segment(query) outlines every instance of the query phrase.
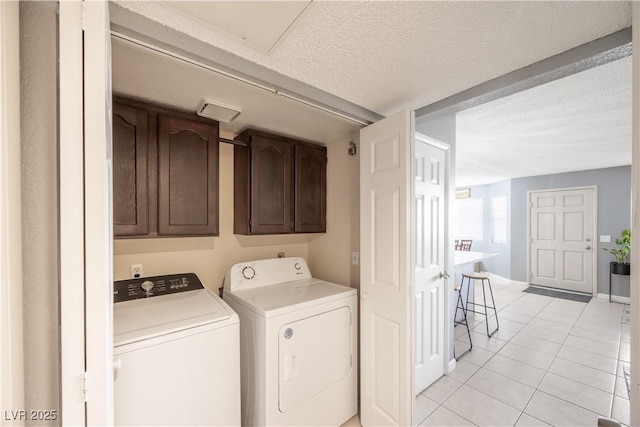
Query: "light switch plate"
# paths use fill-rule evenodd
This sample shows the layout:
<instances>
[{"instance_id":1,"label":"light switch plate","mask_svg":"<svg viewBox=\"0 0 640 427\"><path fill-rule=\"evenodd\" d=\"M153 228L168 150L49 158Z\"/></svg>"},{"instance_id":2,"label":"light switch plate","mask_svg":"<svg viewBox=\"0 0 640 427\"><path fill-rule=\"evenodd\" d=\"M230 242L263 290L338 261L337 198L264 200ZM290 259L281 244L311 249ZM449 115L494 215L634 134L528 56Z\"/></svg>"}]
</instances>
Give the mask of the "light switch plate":
<instances>
[{"instance_id":1,"label":"light switch plate","mask_svg":"<svg viewBox=\"0 0 640 427\"><path fill-rule=\"evenodd\" d=\"M355 251L353 251L352 254L352 265L359 265L359 252Z\"/></svg>"},{"instance_id":2,"label":"light switch plate","mask_svg":"<svg viewBox=\"0 0 640 427\"><path fill-rule=\"evenodd\" d=\"M611 241L611 236L609 235L600 235L600 242L605 243L610 243Z\"/></svg>"}]
</instances>

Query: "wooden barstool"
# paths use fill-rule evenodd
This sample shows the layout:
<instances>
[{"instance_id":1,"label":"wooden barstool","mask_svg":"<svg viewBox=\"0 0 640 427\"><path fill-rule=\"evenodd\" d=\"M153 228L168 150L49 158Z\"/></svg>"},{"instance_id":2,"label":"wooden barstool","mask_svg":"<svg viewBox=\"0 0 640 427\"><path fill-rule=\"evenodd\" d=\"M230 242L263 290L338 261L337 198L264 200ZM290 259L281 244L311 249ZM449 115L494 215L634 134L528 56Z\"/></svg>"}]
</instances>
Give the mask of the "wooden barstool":
<instances>
[{"instance_id":1,"label":"wooden barstool","mask_svg":"<svg viewBox=\"0 0 640 427\"><path fill-rule=\"evenodd\" d=\"M455 313L454 318L454 327L458 325L463 325L466 327L470 345L468 349L458 356L456 356L455 351L455 344L454 347L454 359L457 361L463 356L468 353L472 350L472 341L465 308L461 294L462 294L461 285L455 284L454 289L458 294L458 299ZM457 321L458 315L458 310L461 309L463 314L464 320Z\"/></svg>"},{"instance_id":2,"label":"wooden barstool","mask_svg":"<svg viewBox=\"0 0 640 427\"><path fill-rule=\"evenodd\" d=\"M465 312L471 311L471 312L485 315L485 320L488 338L490 337L498 331L499 325L496 307L490 280L487 274L474 272L466 272L462 274L461 285L464 285L464 280L466 277L468 286L467 291L467 298ZM475 280L481 280L484 304L475 303L475 294L473 302L469 300L469 292L472 285L471 279ZM496 320L496 328L491 333L489 332L488 317L488 309L493 309ZM485 281L487 282L489 289L491 298L492 306L488 306L487 304L485 288ZM484 312L476 311L475 306L484 307ZM474 310L470 309L468 305L474 305Z\"/></svg>"}]
</instances>

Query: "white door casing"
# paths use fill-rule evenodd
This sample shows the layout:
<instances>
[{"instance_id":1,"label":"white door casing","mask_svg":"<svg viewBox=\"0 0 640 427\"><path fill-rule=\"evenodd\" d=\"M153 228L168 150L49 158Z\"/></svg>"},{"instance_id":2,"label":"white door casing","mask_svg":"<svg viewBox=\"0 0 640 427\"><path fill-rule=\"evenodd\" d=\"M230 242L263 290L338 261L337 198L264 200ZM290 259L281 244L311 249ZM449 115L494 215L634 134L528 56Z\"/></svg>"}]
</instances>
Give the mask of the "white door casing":
<instances>
[{"instance_id":1,"label":"white door casing","mask_svg":"<svg viewBox=\"0 0 640 427\"><path fill-rule=\"evenodd\" d=\"M360 421L363 426L384 425L411 425L413 408L413 380L414 366L412 345L413 331L412 306L414 299L412 284L411 241L409 234L411 223L412 176L410 172L412 139L414 134L413 112L404 111L386 118L361 130L360 137L361 162L360 167L361 247L360 323L361 327L361 400Z\"/></svg>"},{"instance_id":2,"label":"white door casing","mask_svg":"<svg viewBox=\"0 0 640 427\"><path fill-rule=\"evenodd\" d=\"M596 187L591 187L528 192L529 216L529 284L550 287L572 291L596 294L595 283L597 259L596 223Z\"/></svg>"},{"instance_id":3,"label":"white door casing","mask_svg":"<svg viewBox=\"0 0 640 427\"><path fill-rule=\"evenodd\" d=\"M61 425L113 425L113 407L112 258L110 145L111 141L111 92L110 35L107 2L84 1L80 2L59 2L59 101L60 275L61 421Z\"/></svg>"},{"instance_id":4,"label":"white door casing","mask_svg":"<svg viewBox=\"0 0 640 427\"><path fill-rule=\"evenodd\" d=\"M58 42L59 66L59 184L60 280L60 383L60 411L61 425L85 425L86 414L83 387L85 368L85 335L84 292L85 288L84 233L84 191L83 186L84 174L83 147L84 143L83 128L83 55L82 2L59 2Z\"/></svg>"},{"instance_id":5,"label":"white door casing","mask_svg":"<svg viewBox=\"0 0 640 427\"><path fill-rule=\"evenodd\" d=\"M25 408L24 383L22 268L21 164L20 112L19 2L0 2L0 101L0 170L0 355L0 407L3 411L3 425L22 425L24 420L12 419L11 412Z\"/></svg>"},{"instance_id":6,"label":"white door casing","mask_svg":"<svg viewBox=\"0 0 640 427\"><path fill-rule=\"evenodd\" d=\"M415 313L416 324L415 337L415 394L420 393L444 374L448 351L445 345L446 316L445 311L446 289L445 280L441 273L446 272L445 253L445 207L447 202L446 173L446 152L427 138L417 134L415 142L413 170L415 181L412 236L414 237L414 265Z\"/></svg>"},{"instance_id":7,"label":"white door casing","mask_svg":"<svg viewBox=\"0 0 640 427\"><path fill-rule=\"evenodd\" d=\"M86 367L89 377L89 389L86 421L88 425L114 425L113 344L113 288L112 171L112 129L111 44L108 2L83 0L85 21L84 38L84 158L85 174L84 179L85 205L85 257L86 353Z\"/></svg>"}]
</instances>

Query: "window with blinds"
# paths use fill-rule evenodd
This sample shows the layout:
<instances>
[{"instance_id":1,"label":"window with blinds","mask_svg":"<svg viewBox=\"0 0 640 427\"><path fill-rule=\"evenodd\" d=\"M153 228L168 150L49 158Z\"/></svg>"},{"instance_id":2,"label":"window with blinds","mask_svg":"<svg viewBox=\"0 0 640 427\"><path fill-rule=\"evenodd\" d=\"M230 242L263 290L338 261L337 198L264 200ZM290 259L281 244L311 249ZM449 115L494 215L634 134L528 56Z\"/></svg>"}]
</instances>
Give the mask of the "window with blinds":
<instances>
[{"instance_id":1,"label":"window with blinds","mask_svg":"<svg viewBox=\"0 0 640 427\"><path fill-rule=\"evenodd\" d=\"M477 241L483 240L483 199L477 198L469 198L465 199L460 199L456 200L456 208L455 239L469 239Z\"/></svg>"},{"instance_id":2,"label":"window with blinds","mask_svg":"<svg viewBox=\"0 0 640 427\"><path fill-rule=\"evenodd\" d=\"M491 197L492 232L492 242L498 244L503 244L507 243L507 224L508 220L507 215L507 195L502 196Z\"/></svg>"}]
</instances>

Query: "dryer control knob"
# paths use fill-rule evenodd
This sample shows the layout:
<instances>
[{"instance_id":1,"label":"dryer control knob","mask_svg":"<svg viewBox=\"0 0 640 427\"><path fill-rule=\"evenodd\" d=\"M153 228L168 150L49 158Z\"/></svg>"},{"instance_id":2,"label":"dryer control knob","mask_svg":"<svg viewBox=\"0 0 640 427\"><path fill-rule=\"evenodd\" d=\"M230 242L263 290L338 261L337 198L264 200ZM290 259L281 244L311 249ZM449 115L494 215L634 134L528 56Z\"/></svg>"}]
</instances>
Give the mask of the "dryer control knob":
<instances>
[{"instance_id":1,"label":"dryer control knob","mask_svg":"<svg viewBox=\"0 0 640 427\"><path fill-rule=\"evenodd\" d=\"M249 280L255 277L255 271L253 267L247 266L249 267L244 267L242 270L242 275L245 279L249 279Z\"/></svg>"},{"instance_id":2,"label":"dryer control knob","mask_svg":"<svg viewBox=\"0 0 640 427\"><path fill-rule=\"evenodd\" d=\"M141 287L145 292L149 292L154 286L155 285L154 282L150 281L144 281L143 283L142 281Z\"/></svg>"},{"instance_id":3,"label":"dryer control knob","mask_svg":"<svg viewBox=\"0 0 640 427\"><path fill-rule=\"evenodd\" d=\"M294 264L294 268L297 270L300 270L301 268L301 267L300 263L295 262L297 263Z\"/></svg>"}]
</instances>

